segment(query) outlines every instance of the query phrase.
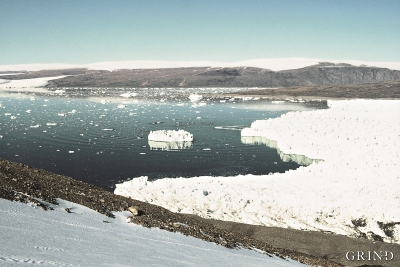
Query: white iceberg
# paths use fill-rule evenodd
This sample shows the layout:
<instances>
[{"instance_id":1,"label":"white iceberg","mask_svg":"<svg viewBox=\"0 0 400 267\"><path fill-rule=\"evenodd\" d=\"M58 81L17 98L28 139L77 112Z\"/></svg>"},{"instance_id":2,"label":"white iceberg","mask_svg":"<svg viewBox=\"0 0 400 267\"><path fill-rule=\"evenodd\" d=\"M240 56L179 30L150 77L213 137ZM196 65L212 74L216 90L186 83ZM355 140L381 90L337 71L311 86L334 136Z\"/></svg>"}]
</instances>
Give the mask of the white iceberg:
<instances>
[{"instance_id":1,"label":"white iceberg","mask_svg":"<svg viewBox=\"0 0 400 267\"><path fill-rule=\"evenodd\" d=\"M150 131L149 135L148 136L148 140L154 141L173 142L179 141L184 142L192 142L193 140L193 134L183 130L158 130L156 131Z\"/></svg>"},{"instance_id":2,"label":"white iceberg","mask_svg":"<svg viewBox=\"0 0 400 267\"><path fill-rule=\"evenodd\" d=\"M195 94L191 94L189 97L190 101L193 102L199 101L203 98L202 95Z\"/></svg>"},{"instance_id":3,"label":"white iceberg","mask_svg":"<svg viewBox=\"0 0 400 267\"><path fill-rule=\"evenodd\" d=\"M166 151L177 150L188 149L193 147L193 142L189 141L156 141L148 140L148 146L149 144L151 150L159 150Z\"/></svg>"}]
</instances>

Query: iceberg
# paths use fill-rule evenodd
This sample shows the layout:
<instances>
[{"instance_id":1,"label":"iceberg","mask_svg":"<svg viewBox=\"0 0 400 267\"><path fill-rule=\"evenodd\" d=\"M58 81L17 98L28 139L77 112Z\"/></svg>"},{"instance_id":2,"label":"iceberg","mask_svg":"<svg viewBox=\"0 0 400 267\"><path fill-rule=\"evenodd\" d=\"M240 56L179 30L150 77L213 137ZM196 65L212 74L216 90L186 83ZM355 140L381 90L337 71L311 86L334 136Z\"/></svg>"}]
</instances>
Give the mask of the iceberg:
<instances>
[{"instance_id":1,"label":"iceberg","mask_svg":"<svg viewBox=\"0 0 400 267\"><path fill-rule=\"evenodd\" d=\"M186 131L182 130L158 130L156 131L150 131L148 138L149 141L173 142L192 142L193 140L193 135L190 133Z\"/></svg>"},{"instance_id":2,"label":"iceberg","mask_svg":"<svg viewBox=\"0 0 400 267\"><path fill-rule=\"evenodd\" d=\"M193 147L193 142L189 141L155 141L149 140L148 142L148 146L149 144L151 150L159 150L166 151L177 150L188 149Z\"/></svg>"},{"instance_id":3,"label":"iceberg","mask_svg":"<svg viewBox=\"0 0 400 267\"><path fill-rule=\"evenodd\" d=\"M189 96L190 101L193 102L200 101L203 97L201 95L195 94L193 94Z\"/></svg>"}]
</instances>

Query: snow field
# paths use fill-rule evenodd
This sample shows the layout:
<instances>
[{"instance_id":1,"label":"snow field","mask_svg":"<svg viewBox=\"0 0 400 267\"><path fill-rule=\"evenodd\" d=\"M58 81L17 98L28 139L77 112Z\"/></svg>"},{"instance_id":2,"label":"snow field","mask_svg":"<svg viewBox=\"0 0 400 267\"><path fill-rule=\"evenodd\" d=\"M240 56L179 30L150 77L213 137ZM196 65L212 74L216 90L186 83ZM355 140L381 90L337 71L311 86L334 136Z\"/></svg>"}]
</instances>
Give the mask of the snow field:
<instances>
[{"instance_id":1,"label":"snow field","mask_svg":"<svg viewBox=\"0 0 400 267\"><path fill-rule=\"evenodd\" d=\"M49 80L58 79L62 78L67 76L58 76L56 77L50 77L34 78L30 79L14 80L10 80L0 79L0 89L13 88L19 88L28 87L26 88L35 87L42 87L46 86Z\"/></svg>"},{"instance_id":2,"label":"snow field","mask_svg":"<svg viewBox=\"0 0 400 267\"><path fill-rule=\"evenodd\" d=\"M299 267L304 265L291 260L283 260L277 257L270 257L250 250L238 249L231 249L180 234L153 228L147 228L126 222L129 212L115 212L116 219L111 219L86 207L70 202L58 199L60 206L53 206L54 211L45 211L35 206L6 200L0 198L0 240L7 240L1 244L0 253L0 265L5 267L12 266L151 266L253 266ZM72 213L67 213L64 208L69 208Z\"/></svg>"},{"instance_id":3,"label":"snow field","mask_svg":"<svg viewBox=\"0 0 400 267\"><path fill-rule=\"evenodd\" d=\"M285 154L304 155L312 159L319 159L323 161L281 174L263 175L243 175L235 177L201 177L172 179L168 178L149 182L146 177L135 178L117 186L115 193L159 205L176 212L197 214L204 217L255 224L297 229L330 231L339 234L358 236L363 233L371 238L371 233L383 237L386 242L400 242L400 228L398 224L392 226L392 235L388 237L378 223L400 222L399 158L400 136L400 100L351 100L349 101L329 101L330 109L304 112L290 112L279 118L262 121L255 121L250 128L242 129L242 137L261 137L276 141L279 148ZM363 219L367 225L356 227L351 220Z\"/></svg>"}]
</instances>

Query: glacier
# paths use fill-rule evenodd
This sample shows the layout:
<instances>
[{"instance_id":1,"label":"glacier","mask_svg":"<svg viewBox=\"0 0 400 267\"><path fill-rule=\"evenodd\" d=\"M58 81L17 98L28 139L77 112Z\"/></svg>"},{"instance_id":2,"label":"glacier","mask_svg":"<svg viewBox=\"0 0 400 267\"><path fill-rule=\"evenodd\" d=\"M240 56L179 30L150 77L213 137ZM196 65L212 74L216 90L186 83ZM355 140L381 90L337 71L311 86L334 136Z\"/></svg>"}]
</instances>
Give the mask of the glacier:
<instances>
[{"instance_id":1,"label":"glacier","mask_svg":"<svg viewBox=\"0 0 400 267\"><path fill-rule=\"evenodd\" d=\"M241 175L234 177L217 177L207 176L188 178L167 178L149 182L146 177L136 178L116 186L115 193L162 206L175 212L190 213L204 217L253 224L307 230L327 231L354 237L364 236L371 238L377 235L387 242L400 243L400 215L400 190L399 153L400 141L400 100L329 100L329 109L323 110L289 112L278 118L256 121L249 127L242 130L242 137L259 137L274 141L282 153L287 154L304 155L309 158L322 160L294 170L266 175ZM358 220L366 221L364 226L353 223ZM390 226L389 232L382 225Z\"/></svg>"}]
</instances>

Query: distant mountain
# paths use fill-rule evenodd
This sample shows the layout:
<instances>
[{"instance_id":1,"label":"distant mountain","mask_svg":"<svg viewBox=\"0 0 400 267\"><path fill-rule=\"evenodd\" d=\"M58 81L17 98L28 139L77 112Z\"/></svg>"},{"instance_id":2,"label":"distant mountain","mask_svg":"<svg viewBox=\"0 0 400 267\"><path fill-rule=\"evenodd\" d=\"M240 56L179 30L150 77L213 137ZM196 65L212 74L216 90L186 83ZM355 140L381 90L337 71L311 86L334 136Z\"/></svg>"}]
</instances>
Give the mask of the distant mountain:
<instances>
[{"instance_id":1,"label":"distant mountain","mask_svg":"<svg viewBox=\"0 0 400 267\"><path fill-rule=\"evenodd\" d=\"M211 67L173 68L147 69L124 69L111 71L103 70L74 69L66 70L45 70L34 72L29 72L18 75L2 76L3 79L20 79L49 76L68 75L72 75L64 78L50 81L47 87L183 87L277 87L312 86L355 84L371 83L395 80L400 80L400 71L383 68L364 66L356 66L344 63L337 63L321 62L319 64L297 69L277 71L259 68L249 67L227 67L223 68Z\"/></svg>"}]
</instances>

